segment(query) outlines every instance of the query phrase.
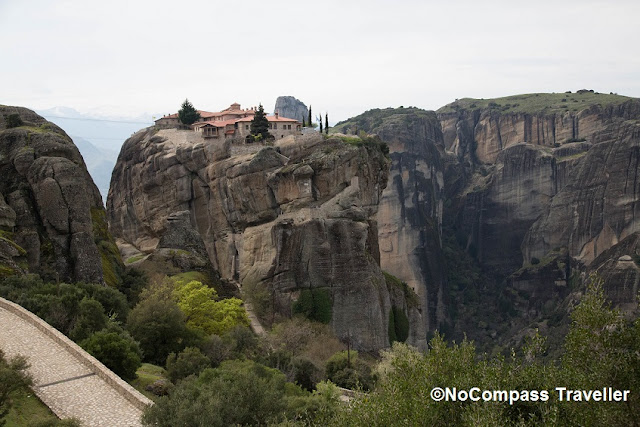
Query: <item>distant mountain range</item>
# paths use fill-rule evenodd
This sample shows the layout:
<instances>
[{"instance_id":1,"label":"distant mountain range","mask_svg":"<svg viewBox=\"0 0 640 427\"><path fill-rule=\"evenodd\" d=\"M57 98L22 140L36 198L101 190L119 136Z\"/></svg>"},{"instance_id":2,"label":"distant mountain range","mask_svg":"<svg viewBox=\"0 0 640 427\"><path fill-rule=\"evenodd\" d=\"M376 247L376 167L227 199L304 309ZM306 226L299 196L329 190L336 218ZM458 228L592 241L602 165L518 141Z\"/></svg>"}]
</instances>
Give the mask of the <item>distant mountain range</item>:
<instances>
[{"instance_id":1,"label":"distant mountain range","mask_svg":"<svg viewBox=\"0 0 640 427\"><path fill-rule=\"evenodd\" d=\"M116 162L120 148L126 139L141 128L147 127L153 124L153 117L150 113L136 116L128 116L112 114L97 110L91 113L81 113L73 108L62 106L58 106L48 109L35 111L40 115L64 129L73 139L84 159L90 174L100 192L105 204L109 186L111 173Z\"/></svg>"}]
</instances>

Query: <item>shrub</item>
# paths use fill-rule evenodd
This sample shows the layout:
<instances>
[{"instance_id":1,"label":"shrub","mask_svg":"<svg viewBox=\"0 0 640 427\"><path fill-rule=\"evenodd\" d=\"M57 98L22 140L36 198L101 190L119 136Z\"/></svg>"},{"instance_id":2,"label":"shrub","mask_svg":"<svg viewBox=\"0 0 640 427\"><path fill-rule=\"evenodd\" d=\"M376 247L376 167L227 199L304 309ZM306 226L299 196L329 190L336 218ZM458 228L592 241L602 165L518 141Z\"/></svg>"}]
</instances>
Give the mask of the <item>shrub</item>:
<instances>
[{"instance_id":1,"label":"shrub","mask_svg":"<svg viewBox=\"0 0 640 427\"><path fill-rule=\"evenodd\" d=\"M21 357L16 357L9 360L5 358L4 353L0 349L0 426L4 425L3 418L8 414L11 404L10 394L14 391L32 384L32 381L26 371L28 367L26 359Z\"/></svg>"},{"instance_id":2,"label":"shrub","mask_svg":"<svg viewBox=\"0 0 640 427\"><path fill-rule=\"evenodd\" d=\"M83 348L119 376L126 380L131 380L137 378L136 371L141 365L141 352L137 342L134 341L132 337L119 327L112 325L110 327L101 331L95 333L85 340L80 343Z\"/></svg>"},{"instance_id":3,"label":"shrub","mask_svg":"<svg viewBox=\"0 0 640 427\"><path fill-rule=\"evenodd\" d=\"M6 116L5 115L5 120L6 128L8 129L22 126L24 124L19 114L10 114Z\"/></svg>"},{"instance_id":4,"label":"shrub","mask_svg":"<svg viewBox=\"0 0 640 427\"><path fill-rule=\"evenodd\" d=\"M540 264L540 259L539 259L536 257L532 257L531 260L531 264L534 265Z\"/></svg>"},{"instance_id":5,"label":"shrub","mask_svg":"<svg viewBox=\"0 0 640 427\"><path fill-rule=\"evenodd\" d=\"M127 325L127 329L140 344L145 360L158 365L163 365L169 354L179 352L195 339L194 335L187 327L184 315L175 302L170 300L164 300L159 296L154 295L141 301L129 314Z\"/></svg>"},{"instance_id":6,"label":"shrub","mask_svg":"<svg viewBox=\"0 0 640 427\"><path fill-rule=\"evenodd\" d=\"M310 289L304 289L301 291L299 299L293 304L293 312L299 314L303 314L310 320L316 321L327 324L331 321L332 313L332 303L330 294L327 289L314 288Z\"/></svg>"},{"instance_id":7,"label":"shrub","mask_svg":"<svg viewBox=\"0 0 640 427\"><path fill-rule=\"evenodd\" d=\"M395 341L404 342L407 340L409 333L409 321L405 313L400 308L393 306L390 311L389 316L389 341L391 345Z\"/></svg>"},{"instance_id":8,"label":"shrub","mask_svg":"<svg viewBox=\"0 0 640 427\"><path fill-rule=\"evenodd\" d=\"M175 353L171 353L167 358L166 367L169 379L174 383L191 375L197 375L205 369L210 366L211 360L201 352L198 348L192 347L187 347L177 355Z\"/></svg>"}]
</instances>

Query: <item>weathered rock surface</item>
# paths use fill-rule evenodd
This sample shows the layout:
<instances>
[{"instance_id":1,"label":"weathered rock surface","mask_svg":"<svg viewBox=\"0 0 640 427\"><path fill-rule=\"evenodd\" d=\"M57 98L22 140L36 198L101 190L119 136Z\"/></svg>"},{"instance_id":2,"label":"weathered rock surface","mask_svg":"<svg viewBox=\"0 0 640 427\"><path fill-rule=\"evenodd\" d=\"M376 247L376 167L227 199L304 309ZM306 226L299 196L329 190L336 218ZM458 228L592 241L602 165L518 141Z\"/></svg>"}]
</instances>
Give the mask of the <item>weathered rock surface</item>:
<instances>
[{"instance_id":1,"label":"weathered rock surface","mask_svg":"<svg viewBox=\"0 0 640 427\"><path fill-rule=\"evenodd\" d=\"M179 212L187 211L190 222L203 241L210 261L224 279L235 279L243 288L265 292L273 309L281 315L289 315L301 291L305 289L323 289L329 293L332 303L332 326L339 337L350 337L357 348L371 350L388 346L388 324L392 301L380 268L375 216L382 191L386 184L388 163L378 144L373 142L358 147L335 139L324 140L320 135L284 138L273 147L265 147L256 153L233 155L228 145L213 139L197 141L179 137L181 132L162 130L157 132L151 128L139 132L125 142L112 177L107 210L114 235L146 252L158 250L160 242L180 240L167 226L167 219ZM418 326L421 322L414 319L421 313L414 311L409 314ZM413 333L413 337L424 340L424 335Z\"/></svg>"},{"instance_id":2,"label":"weathered rock surface","mask_svg":"<svg viewBox=\"0 0 640 427\"><path fill-rule=\"evenodd\" d=\"M497 104L490 108L459 108L454 112L439 113L443 129L445 146L456 155L466 177L464 189L457 195L461 207L457 222L467 237L467 247L472 249L482 263L503 277L533 257L541 258L554 248L568 247L570 255L586 263L591 262L597 255L640 227L635 217L638 201L638 189L629 185L638 175L638 146L636 124L624 122L640 115L640 101L621 97L620 102L607 105L589 105L576 111L557 112L544 110L530 114L522 112L503 113Z\"/></svg>"},{"instance_id":3,"label":"weathered rock surface","mask_svg":"<svg viewBox=\"0 0 640 427\"><path fill-rule=\"evenodd\" d=\"M404 281L417 293L425 313L425 329L436 330L446 319L445 273L441 244L441 232L443 213L444 183L444 144L439 122L435 113L412 108L389 109L372 110L337 125L334 130L346 133L360 131L375 134L389 145L392 162L387 185L382 195L377 217L379 226L380 256L382 268Z\"/></svg>"},{"instance_id":4,"label":"weathered rock surface","mask_svg":"<svg viewBox=\"0 0 640 427\"><path fill-rule=\"evenodd\" d=\"M72 141L60 128L25 108L0 106L0 117L18 113L23 122L22 126L7 129L5 120L0 120L0 174L3 178L0 183L0 226L4 230L3 243L10 240L14 247L25 260L18 270L11 265L6 266L15 272L29 271L39 273L46 278L71 281L104 282L115 278L114 272L121 264L111 249L115 248L108 232L99 192L89 176L82 158ZM103 273L103 268L108 268L108 272Z\"/></svg>"},{"instance_id":5,"label":"weathered rock surface","mask_svg":"<svg viewBox=\"0 0 640 427\"><path fill-rule=\"evenodd\" d=\"M301 101L292 96L279 96L276 101L274 109L274 114L275 112L279 113L280 117L292 118L302 122L303 118L306 121L308 118L308 109L306 105Z\"/></svg>"}]
</instances>

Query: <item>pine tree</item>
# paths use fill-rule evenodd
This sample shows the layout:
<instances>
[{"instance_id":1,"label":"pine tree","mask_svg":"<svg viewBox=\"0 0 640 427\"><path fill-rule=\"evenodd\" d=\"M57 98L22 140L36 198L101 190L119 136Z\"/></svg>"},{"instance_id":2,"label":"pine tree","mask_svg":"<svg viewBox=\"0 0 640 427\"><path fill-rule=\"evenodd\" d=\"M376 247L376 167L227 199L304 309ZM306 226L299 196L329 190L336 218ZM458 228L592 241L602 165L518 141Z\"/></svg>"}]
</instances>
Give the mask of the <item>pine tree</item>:
<instances>
[{"instance_id":1,"label":"pine tree","mask_svg":"<svg viewBox=\"0 0 640 427\"><path fill-rule=\"evenodd\" d=\"M329 127L328 120L328 113L325 113L325 133L328 134Z\"/></svg>"},{"instance_id":2,"label":"pine tree","mask_svg":"<svg viewBox=\"0 0 640 427\"><path fill-rule=\"evenodd\" d=\"M260 104L255 114L250 126L250 131L253 136L259 136L259 139L265 140L272 135L269 132L269 123L263 108L262 104Z\"/></svg>"},{"instance_id":3,"label":"pine tree","mask_svg":"<svg viewBox=\"0 0 640 427\"><path fill-rule=\"evenodd\" d=\"M186 125L191 125L197 121L201 118L199 113L189 101L186 98L184 102L181 107L178 113L178 115L180 122Z\"/></svg>"}]
</instances>

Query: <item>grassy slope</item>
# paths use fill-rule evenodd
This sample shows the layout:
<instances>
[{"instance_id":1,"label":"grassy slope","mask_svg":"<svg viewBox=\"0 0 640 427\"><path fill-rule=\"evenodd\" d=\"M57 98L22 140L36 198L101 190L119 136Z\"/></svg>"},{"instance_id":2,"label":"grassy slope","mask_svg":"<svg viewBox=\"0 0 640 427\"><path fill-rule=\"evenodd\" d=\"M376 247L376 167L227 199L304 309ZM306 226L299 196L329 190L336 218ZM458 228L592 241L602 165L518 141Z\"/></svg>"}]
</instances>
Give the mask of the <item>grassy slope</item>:
<instances>
[{"instance_id":1,"label":"grassy slope","mask_svg":"<svg viewBox=\"0 0 640 427\"><path fill-rule=\"evenodd\" d=\"M580 93L544 93L524 94L492 99L483 99L463 98L438 109L436 113L449 113L461 109L480 109L495 108L506 113L547 113L571 111L576 112L587 108L593 105L602 105L620 104L635 98L612 94L605 94L587 91Z\"/></svg>"},{"instance_id":2,"label":"grassy slope","mask_svg":"<svg viewBox=\"0 0 640 427\"><path fill-rule=\"evenodd\" d=\"M393 119L402 121L411 119L411 116L421 116L419 115L429 116L434 113L415 107L401 107L397 108L373 109L344 121L337 123L334 127L330 128L330 133L343 133L356 125L359 130L365 130L374 128L382 124L383 120L393 117Z\"/></svg>"},{"instance_id":3,"label":"grassy slope","mask_svg":"<svg viewBox=\"0 0 640 427\"><path fill-rule=\"evenodd\" d=\"M134 380L130 382L131 385L145 396L152 400L156 400L158 397L144 388L158 380L167 379L166 372L162 367L147 363L143 363L141 367L136 372L138 377Z\"/></svg>"},{"instance_id":4,"label":"grassy slope","mask_svg":"<svg viewBox=\"0 0 640 427\"><path fill-rule=\"evenodd\" d=\"M12 402L12 406L6 418L6 427L17 427L37 425L46 421L51 422L58 419L50 410L46 405L44 405L31 389L26 388L15 391L11 396Z\"/></svg>"}]
</instances>

